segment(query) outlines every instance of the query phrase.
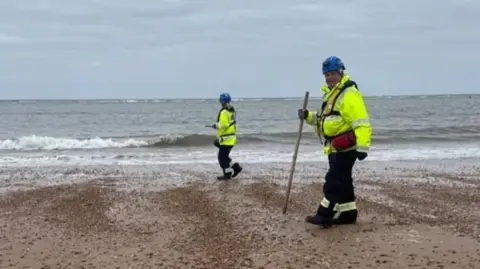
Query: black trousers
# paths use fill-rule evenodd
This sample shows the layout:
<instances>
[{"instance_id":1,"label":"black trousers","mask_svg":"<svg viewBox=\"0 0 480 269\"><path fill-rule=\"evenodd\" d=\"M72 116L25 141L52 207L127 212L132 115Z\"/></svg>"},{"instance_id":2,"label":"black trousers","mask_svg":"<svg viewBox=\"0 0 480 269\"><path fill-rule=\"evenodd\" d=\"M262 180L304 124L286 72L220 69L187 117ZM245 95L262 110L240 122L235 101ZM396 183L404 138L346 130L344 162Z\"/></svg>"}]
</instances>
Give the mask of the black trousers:
<instances>
[{"instance_id":1,"label":"black trousers","mask_svg":"<svg viewBox=\"0 0 480 269\"><path fill-rule=\"evenodd\" d=\"M354 150L350 151L330 154L328 157L329 161L329 169L325 177L325 183L323 187L323 190L325 198L330 201L330 205L328 209L318 210L325 212L323 213L331 214L336 203L341 203L352 202L356 199L354 191L352 172L353 167L357 158L357 152Z\"/></svg>"},{"instance_id":2,"label":"black trousers","mask_svg":"<svg viewBox=\"0 0 480 269\"><path fill-rule=\"evenodd\" d=\"M219 164L222 169L226 169L230 167L230 163L232 160L229 155L233 147L234 146L218 145L219 150L218 153L218 160Z\"/></svg>"}]
</instances>

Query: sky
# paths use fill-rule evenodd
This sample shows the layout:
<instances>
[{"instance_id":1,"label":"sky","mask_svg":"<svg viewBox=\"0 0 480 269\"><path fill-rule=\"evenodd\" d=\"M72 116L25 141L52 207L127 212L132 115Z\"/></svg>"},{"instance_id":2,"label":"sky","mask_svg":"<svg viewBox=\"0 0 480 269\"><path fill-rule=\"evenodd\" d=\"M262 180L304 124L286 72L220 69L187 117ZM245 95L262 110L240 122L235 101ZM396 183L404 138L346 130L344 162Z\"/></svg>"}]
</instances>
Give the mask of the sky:
<instances>
[{"instance_id":1,"label":"sky","mask_svg":"<svg viewBox=\"0 0 480 269\"><path fill-rule=\"evenodd\" d=\"M410 95L472 93L480 93L480 88L475 78L478 72L480 40L480 1L456 0L351 0L337 1L315 0L136 0L0 0L0 99L207 98L216 98L221 92L229 92L234 98L251 97L303 97L305 91L310 91L310 96L321 96L320 86L324 83L321 67L322 61L330 55L336 55L343 60L352 79L356 81L364 95Z\"/></svg>"}]
</instances>

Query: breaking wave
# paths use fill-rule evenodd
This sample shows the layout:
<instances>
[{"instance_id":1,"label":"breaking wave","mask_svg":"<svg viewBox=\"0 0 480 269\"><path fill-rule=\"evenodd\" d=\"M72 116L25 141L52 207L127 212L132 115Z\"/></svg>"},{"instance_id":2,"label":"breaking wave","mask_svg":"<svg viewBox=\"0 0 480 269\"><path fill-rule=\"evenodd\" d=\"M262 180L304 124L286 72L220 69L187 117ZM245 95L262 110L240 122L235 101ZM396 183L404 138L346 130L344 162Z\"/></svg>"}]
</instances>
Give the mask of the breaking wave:
<instances>
[{"instance_id":1,"label":"breaking wave","mask_svg":"<svg viewBox=\"0 0 480 269\"><path fill-rule=\"evenodd\" d=\"M197 134L190 135L163 135L141 136L117 137L72 138L67 138L33 135L10 139L0 140L0 150L20 151L57 150L122 148L140 148L149 147L156 148L179 147L196 147L211 146L215 138L213 135ZM410 129L396 130L392 129L378 130L374 129L372 143L377 144L407 144L437 142L463 141L461 142L478 141L480 138L480 128L477 126L466 126L454 128L449 127L422 129ZM238 137L239 143L245 144L268 143L294 144L297 136L297 132L285 132L281 133L263 133L241 134ZM318 144L318 139L313 133L312 129L305 128L302 137L302 143L311 144Z\"/></svg>"},{"instance_id":2,"label":"breaking wave","mask_svg":"<svg viewBox=\"0 0 480 269\"><path fill-rule=\"evenodd\" d=\"M46 136L40 136L34 135L28 136L24 136L14 139L10 139L0 140L0 150L27 151L52 150L96 149L119 148L129 148L152 147L162 148L169 147L183 147L202 146L213 145L214 136L198 134L200 135L172 135L141 137L129 137L103 138L99 137L79 139L81 138L61 138ZM262 139L249 138L250 141L259 141Z\"/></svg>"},{"instance_id":3,"label":"breaking wave","mask_svg":"<svg viewBox=\"0 0 480 269\"><path fill-rule=\"evenodd\" d=\"M12 139L0 140L0 150L20 150L24 151L33 150L55 150L78 149L91 149L114 148L139 147L149 145L146 141L131 139L122 140L116 141L110 138L92 138L86 139L64 138L60 138L45 136L40 136L33 135L29 136L24 136L17 139Z\"/></svg>"}]
</instances>

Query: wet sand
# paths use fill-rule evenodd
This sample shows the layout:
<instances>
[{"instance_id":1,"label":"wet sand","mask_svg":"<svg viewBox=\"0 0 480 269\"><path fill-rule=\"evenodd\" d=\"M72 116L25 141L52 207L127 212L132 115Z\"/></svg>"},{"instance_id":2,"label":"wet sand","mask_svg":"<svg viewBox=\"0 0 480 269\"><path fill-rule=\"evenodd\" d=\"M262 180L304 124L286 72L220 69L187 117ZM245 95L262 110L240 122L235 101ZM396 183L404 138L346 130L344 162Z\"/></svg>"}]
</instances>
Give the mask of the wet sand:
<instances>
[{"instance_id":1,"label":"wet sand","mask_svg":"<svg viewBox=\"0 0 480 269\"><path fill-rule=\"evenodd\" d=\"M119 188L114 179L101 179L78 183L43 187L28 190L8 191L0 201L0 268L247 268L453 268L480 268L480 182L475 173L468 175L424 172L394 176L387 171L381 176L385 181L370 180L362 176L357 183L359 224L323 229L304 223L304 217L314 212L321 197L322 183L294 183L287 215L281 214L286 186L259 178L247 180L238 179L228 182L218 182L203 175L204 180L177 187L147 190Z\"/></svg>"}]
</instances>

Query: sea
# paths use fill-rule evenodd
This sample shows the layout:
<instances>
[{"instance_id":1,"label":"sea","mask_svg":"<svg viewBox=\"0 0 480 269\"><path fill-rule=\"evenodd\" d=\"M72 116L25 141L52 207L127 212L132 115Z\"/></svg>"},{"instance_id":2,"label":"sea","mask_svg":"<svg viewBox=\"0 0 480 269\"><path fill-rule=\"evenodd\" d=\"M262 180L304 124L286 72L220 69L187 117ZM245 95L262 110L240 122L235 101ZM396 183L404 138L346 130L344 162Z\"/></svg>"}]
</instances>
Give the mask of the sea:
<instances>
[{"instance_id":1,"label":"sea","mask_svg":"<svg viewBox=\"0 0 480 269\"><path fill-rule=\"evenodd\" d=\"M90 165L178 165L217 164L217 150L213 145L215 130L204 126L214 123L220 106L216 99L151 99L147 100L18 100L0 101L0 167L70 167ZM373 136L371 149L365 162L371 162L476 158L480 156L480 95L438 95L434 96L397 96L365 97L373 128ZM303 105L303 98L254 98L232 100L237 112L238 142L231 154L233 159L242 163L288 163L292 161L299 125L297 110ZM311 126L304 123L297 162L315 161L326 162L321 143ZM320 98L309 98L308 109L316 109L321 103Z\"/></svg>"}]
</instances>

